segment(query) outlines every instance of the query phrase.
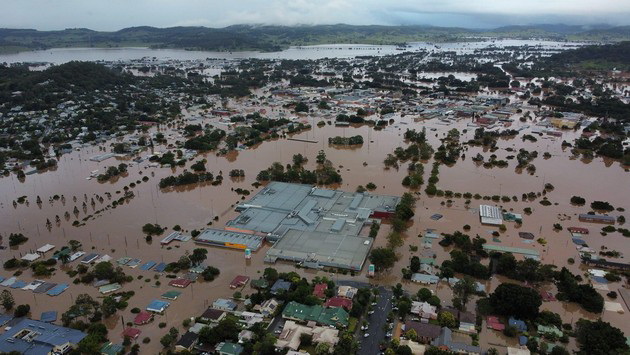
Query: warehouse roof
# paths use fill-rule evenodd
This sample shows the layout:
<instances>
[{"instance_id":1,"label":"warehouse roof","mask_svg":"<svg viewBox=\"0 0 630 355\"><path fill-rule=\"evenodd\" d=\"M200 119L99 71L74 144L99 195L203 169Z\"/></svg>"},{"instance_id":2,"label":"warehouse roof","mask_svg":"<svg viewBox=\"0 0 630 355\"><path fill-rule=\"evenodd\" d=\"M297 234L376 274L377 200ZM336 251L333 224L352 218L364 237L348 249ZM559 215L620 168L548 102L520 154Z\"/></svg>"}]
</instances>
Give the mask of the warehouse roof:
<instances>
[{"instance_id":1,"label":"warehouse roof","mask_svg":"<svg viewBox=\"0 0 630 355\"><path fill-rule=\"evenodd\" d=\"M223 230L215 229L204 229L195 239L195 243L223 246L227 244L225 243L242 245L251 250L255 251L261 247L264 238L256 235Z\"/></svg>"},{"instance_id":2,"label":"warehouse roof","mask_svg":"<svg viewBox=\"0 0 630 355\"><path fill-rule=\"evenodd\" d=\"M361 269L372 245L372 239L368 237L353 236L319 232L306 232L295 230L288 230L282 238L273 245L267 253L267 260L272 261L279 259L300 262L315 262L322 266L340 267L350 269L357 270Z\"/></svg>"}]
</instances>

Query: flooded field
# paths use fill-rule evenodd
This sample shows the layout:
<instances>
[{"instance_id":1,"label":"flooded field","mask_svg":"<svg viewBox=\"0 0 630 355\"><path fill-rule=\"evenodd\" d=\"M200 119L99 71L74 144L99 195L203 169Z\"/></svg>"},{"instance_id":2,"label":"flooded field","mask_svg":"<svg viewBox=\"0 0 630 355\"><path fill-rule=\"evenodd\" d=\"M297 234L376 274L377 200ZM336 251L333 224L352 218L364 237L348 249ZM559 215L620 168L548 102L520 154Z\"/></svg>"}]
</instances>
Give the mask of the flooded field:
<instances>
[{"instance_id":1,"label":"flooded field","mask_svg":"<svg viewBox=\"0 0 630 355\"><path fill-rule=\"evenodd\" d=\"M334 58L353 58L357 56L381 56L401 53L401 48L391 45L335 44L293 47L280 52L256 52L252 51L230 52L192 51L180 49L152 49L140 47L108 48L55 48L47 50L24 52L0 55L0 63L20 63L18 62L60 64L75 60L84 61L103 61L110 62L136 60L144 58L155 58L159 60L176 60L185 61L204 60L208 58L221 59L238 59L249 58L272 59L311 59ZM528 46L549 52L555 52L581 46L587 42L562 42L543 40L526 40L498 39L485 41L444 43L412 42L403 51L415 51L424 50L436 52L451 51L463 54L469 54L478 49L489 47L497 47Z\"/></svg>"},{"instance_id":2,"label":"flooded field","mask_svg":"<svg viewBox=\"0 0 630 355\"><path fill-rule=\"evenodd\" d=\"M353 127L315 126L321 117L303 117L314 128L291 137L317 142L312 143L281 139L264 142L256 147L220 156L209 153L194 158L187 165L204 157L208 171L226 176L221 186L196 185L164 190L158 188L159 179L181 172L186 168L150 168L146 162L130 166L127 173L111 182L99 183L96 179L86 180L90 172L128 161L112 158L99 163L88 159L103 152L97 147L84 148L62 156L55 171L26 176L26 181L19 181L14 174L0 179L0 231L4 236L19 231L30 238L24 245L0 251L3 260L23 255L47 243L60 247L74 239L82 242L84 251L110 255L115 259L125 256L147 260L170 262L196 247L193 242L182 243L175 241L168 247L161 246L157 236L148 244L140 228L146 223L157 223L168 228L179 225L185 230L201 229L210 224L219 228L236 215L232 206L242 199L232 189L240 188L257 191L252 185L258 172L277 162L289 164L294 154L301 153L309 159L307 168L314 168L317 152L322 149L343 177L343 183L333 188L351 191L370 182L376 183L378 194L399 195L409 190L400 184L407 171L405 163L398 169L384 169L383 159L397 147L404 146L403 133L408 129L426 127L430 143L436 148L448 130L456 128L462 133L461 142L472 138L475 127L468 127L469 119L446 125L436 119L419 122L414 116L395 116L394 123L379 131L366 125ZM589 246L597 251L602 245L630 256L627 240L619 233L600 236L601 225L580 223L576 215L588 212L588 207L571 206L569 200L572 195L580 195L588 201L601 200L630 211L629 173L617 162L595 158L590 161L573 158L569 150L560 146L563 140L571 141L578 133L563 131L563 137L543 136L534 143L517 138L499 139L496 152L491 153L480 147L467 146L464 158L452 166L441 166L438 187L443 190L473 194L518 196L518 202L501 203L505 208L521 214L525 207L532 207L533 213L525 216L521 227L507 223L508 229L500 235L501 245L536 249L540 252L542 262L567 267L574 273L583 273L578 264L568 265L567 258L580 259L566 227L585 226L592 230L586 238ZM263 260L268 244L246 261L242 252L209 247L206 263L220 269L221 275L213 282L198 282L183 290L182 294L157 321L141 327L141 338L150 337L153 341L141 348L148 353L157 353L161 348L158 339L165 331L158 328L158 322L166 322L168 327L180 327L183 319L200 314L217 297L230 297L234 291L227 285L239 273L257 279L266 266ZM405 245L399 249L400 260L390 273L368 280L365 269L353 279L391 286L400 281L400 269L408 266L409 257L430 251L423 249L419 235L428 227L442 234L461 230L466 223L472 227L468 234L477 234L491 241L494 228L480 225L477 209L482 200L473 200L468 208L463 198L428 197L418 189L416 214L405 238ZM168 279L153 272L123 267L125 272L135 278L121 290L137 292L129 301L129 307L106 321L112 341L119 341L123 323L132 320L131 307L142 308L169 289ZM72 283L60 266L50 281L70 283L70 288L62 296L53 297L16 290L12 292L18 301L30 303L33 316L50 309L64 312L81 292L100 297L95 287ZM508 168L486 168L470 159L479 153L485 156L495 153L499 160L515 154L505 148L536 150L540 156L533 161L537 169L534 175L515 169L516 162L510 159ZM567 323L574 323L580 318L598 318L573 305L555 302L543 304L543 308L559 313ZM362 135L366 140L361 146L343 149L328 145L328 137ZM546 195L553 205L543 206L538 201L524 202L519 197L524 193L542 191L546 182L556 187ZM279 263L274 266L280 271L296 271L308 278L328 275L334 279L349 279L351 275L329 275L321 271L296 269L292 264ZM515 341L484 329L480 336L482 348ZM626 315L604 311L600 317L626 332L630 331ZM136 196L119 206L94 214L121 196L126 186ZM527 231L547 241L546 247L534 242L527 245L518 235L518 231ZM453 299L450 287L442 283L435 289L445 305ZM431 251L437 255L439 265L449 252L434 242ZM231 169L243 169L246 177L232 180L227 174ZM388 228L383 225L375 246L384 245ZM486 286L491 290L504 280L494 277ZM75 227L71 222L92 215L83 226ZM405 288L415 293L421 286L406 283ZM203 123L219 124L218 118L203 118ZM553 223L561 223L566 229L558 232L553 229ZM517 129L525 125L515 118L512 128ZM35 279L28 270L21 278L27 280ZM21 196L26 196L26 203L12 204ZM444 215L439 221L429 217L437 213ZM155 151L166 151L166 146L155 145ZM432 162L425 165L425 182ZM104 197L102 204L96 197L94 205L90 202L94 196ZM420 247L418 252L410 252L411 244ZM621 285L614 283L608 285L612 291ZM55 195L63 196L65 201L51 199ZM542 152L549 152L551 157L543 159ZM50 231L46 226L47 219L53 223ZM40 207L36 202L38 195L43 200ZM254 291L247 285L243 293ZM475 307L472 300L467 307ZM4 270L2 276L11 276Z\"/></svg>"}]
</instances>

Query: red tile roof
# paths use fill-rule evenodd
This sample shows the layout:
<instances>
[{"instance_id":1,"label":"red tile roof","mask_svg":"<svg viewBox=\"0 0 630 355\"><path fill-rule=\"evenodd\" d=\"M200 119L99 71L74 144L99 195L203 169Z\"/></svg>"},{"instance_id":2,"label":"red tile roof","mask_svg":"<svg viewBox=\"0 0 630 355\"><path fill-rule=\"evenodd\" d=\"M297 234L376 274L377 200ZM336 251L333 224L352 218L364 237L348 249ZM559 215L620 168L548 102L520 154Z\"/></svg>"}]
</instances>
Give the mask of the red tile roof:
<instances>
[{"instance_id":1,"label":"red tile roof","mask_svg":"<svg viewBox=\"0 0 630 355\"><path fill-rule=\"evenodd\" d=\"M123 337L129 337L133 339L135 339L140 335L141 331L138 329L129 327L124 330L122 334Z\"/></svg>"},{"instance_id":2,"label":"red tile roof","mask_svg":"<svg viewBox=\"0 0 630 355\"><path fill-rule=\"evenodd\" d=\"M488 316L487 319L487 327L492 328L490 329L501 331L505 329L505 325L502 323L500 321L497 316Z\"/></svg>"},{"instance_id":3,"label":"red tile roof","mask_svg":"<svg viewBox=\"0 0 630 355\"><path fill-rule=\"evenodd\" d=\"M192 281L191 281L187 279L178 278L169 282L170 287L171 286L183 288L187 287Z\"/></svg>"},{"instance_id":4,"label":"red tile roof","mask_svg":"<svg viewBox=\"0 0 630 355\"><path fill-rule=\"evenodd\" d=\"M137 314L134 320L134 324L139 325L145 324L149 322L152 318L154 316L150 313L146 311L141 311L141 312Z\"/></svg>"},{"instance_id":5,"label":"red tile roof","mask_svg":"<svg viewBox=\"0 0 630 355\"><path fill-rule=\"evenodd\" d=\"M352 308L352 300L345 298L336 296L329 299L325 302L325 307L342 307L348 310Z\"/></svg>"},{"instance_id":6,"label":"red tile roof","mask_svg":"<svg viewBox=\"0 0 630 355\"><path fill-rule=\"evenodd\" d=\"M249 281L249 277L243 275L239 275L235 277L230 284L230 288L234 289L240 287L244 286Z\"/></svg>"},{"instance_id":7,"label":"red tile roof","mask_svg":"<svg viewBox=\"0 0 630 355\"><path fill-rule=\"evenodd\" d=\"M313 293L316 297L321 298L325 298L325 291L327 290L328 286L326 283L319 283L314 286L314 290Z\"/></svg>"}]
</instances>

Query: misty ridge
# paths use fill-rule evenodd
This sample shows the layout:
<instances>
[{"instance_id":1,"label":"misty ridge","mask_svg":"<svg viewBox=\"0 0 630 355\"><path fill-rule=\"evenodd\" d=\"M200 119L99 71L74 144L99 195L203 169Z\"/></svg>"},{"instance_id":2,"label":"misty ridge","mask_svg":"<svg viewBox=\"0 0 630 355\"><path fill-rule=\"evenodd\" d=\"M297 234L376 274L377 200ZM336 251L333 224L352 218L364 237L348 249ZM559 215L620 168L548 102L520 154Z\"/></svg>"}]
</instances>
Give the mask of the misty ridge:
<instances>
[{"instance_id":1,"label":"misty ridge","mask_svg":"<svg viewBox=\"0 0 630 355\"><path fill-rule=\"evenodd\" d=\"M427 41L432 42L447 42L485 40L489 38L511 38L516 39L539 38L563 41L620 41L630 39L630 26L621 26L615 27L607 25L587 26L554 24L523 26L509 26L490 29L475 29L413 25L405 26L384 26L374 25L360 26L341 24L334 25L311 25L289 26L259 25L237 25L221 28L197 27L180 27L160 28L145 26L131 27L112 32L95 31L83 28L68 29L57 31L40 31L32 29L0 29L0 50L7 52L72 47L89 47L110 48L136 46L143 46L153 48L174 48L196 50L229 51L255 50L260 51L278 51L294 46L342 43L351 44L402 45L409 42Z\"/></svg>"}]
</instances>

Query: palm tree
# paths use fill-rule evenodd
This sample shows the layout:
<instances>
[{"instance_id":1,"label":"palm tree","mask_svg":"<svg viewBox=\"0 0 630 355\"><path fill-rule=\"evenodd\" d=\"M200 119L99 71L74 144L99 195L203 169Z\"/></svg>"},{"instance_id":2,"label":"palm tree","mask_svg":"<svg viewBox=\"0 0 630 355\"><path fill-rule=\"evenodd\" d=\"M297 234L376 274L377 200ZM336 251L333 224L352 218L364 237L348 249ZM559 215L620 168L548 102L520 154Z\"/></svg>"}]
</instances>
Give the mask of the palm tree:
<instances>
[{"instance_id":1,"label":"palm tree","mask_svg":"<svg viewBox=\"0 0 630 355\"><path fill-rule=\"evenodd\" d=\"M68 253L64 253L59 256L59 259L64 265L68 263L70 259L70 254Z\"/></svg>"}]
</instances>

